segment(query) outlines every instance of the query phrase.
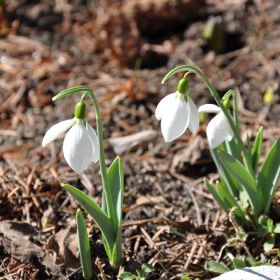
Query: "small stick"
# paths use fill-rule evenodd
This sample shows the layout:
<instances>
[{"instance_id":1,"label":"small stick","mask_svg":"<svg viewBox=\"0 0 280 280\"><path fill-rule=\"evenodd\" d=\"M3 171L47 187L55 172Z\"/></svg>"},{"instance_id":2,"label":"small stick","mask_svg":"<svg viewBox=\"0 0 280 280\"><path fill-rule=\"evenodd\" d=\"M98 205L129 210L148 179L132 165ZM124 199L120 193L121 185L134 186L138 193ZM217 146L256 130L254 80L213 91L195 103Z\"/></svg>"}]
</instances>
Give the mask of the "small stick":
<instances>
[{"instance_id":1,"label":"small stick","mask_svg":"<svg viewBox=\"0 0 280 280\"><path fill-rule=\"evenodd\" d=\"M238 237L239 238L242 245L249 257L250 256L253 260L255 262L256 262L255 258L252 255L249 250L249 249L243 240L241 236L241 232L240 230L241 228L236 221L234 214L234 211L238 209L237 208L236 206L232 208L229 213L229 219L230 221L233 225Z\"/></svg>"}]
</instances>

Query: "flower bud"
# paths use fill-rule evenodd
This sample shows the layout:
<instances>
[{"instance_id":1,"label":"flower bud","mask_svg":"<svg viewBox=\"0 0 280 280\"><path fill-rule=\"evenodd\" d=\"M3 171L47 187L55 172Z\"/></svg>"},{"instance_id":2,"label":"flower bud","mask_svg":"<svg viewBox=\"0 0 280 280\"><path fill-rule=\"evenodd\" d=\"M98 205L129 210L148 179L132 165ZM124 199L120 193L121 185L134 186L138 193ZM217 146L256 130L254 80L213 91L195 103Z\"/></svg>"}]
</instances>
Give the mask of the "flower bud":
<instances>
[{"instance_id":1,"label":"flower bud","mask_svg":"<svg viewBox=\"0 0 280 280\"><path fill-rule=\"evenodd\" d=\"M75 117L78 119L85 119L86 117L86 106L84 102L80 101L80 102L76 104L74 112Z\"/></svg>"},{"instance_id":2,"label":"flower bud","mask_svg":"<svg viewBox=\"0 0 280 280\"><path fill-rule=\"evenodd\" d=\"M177 91L182 94L186 94L188 90L189 84L188 80L185 78L184 78L180 80L177 87Z\"/></svg>"}]
</instances>

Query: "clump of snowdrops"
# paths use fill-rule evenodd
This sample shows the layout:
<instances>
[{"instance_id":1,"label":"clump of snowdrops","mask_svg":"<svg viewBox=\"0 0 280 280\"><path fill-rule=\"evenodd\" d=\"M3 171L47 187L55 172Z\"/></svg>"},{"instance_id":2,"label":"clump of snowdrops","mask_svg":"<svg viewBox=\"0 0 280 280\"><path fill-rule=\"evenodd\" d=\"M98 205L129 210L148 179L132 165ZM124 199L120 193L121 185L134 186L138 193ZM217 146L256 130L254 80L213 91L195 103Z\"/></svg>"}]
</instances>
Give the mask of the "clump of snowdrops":
<instances>
[{"instance_id":1,"label":"clump of snowdrops","mask_svg":"<svg viewBox=\"0 0 280 280\"><path fill-rule=\"evenodd\" d=\"M177 91L168 95L159 102L154 116L161 121L161 131L166 142L173 141L184 133L188 127L194 135L199 127L199 112L217 113L209 123L206 131L210 150L221 179L215 182L215 186L211 185L207 179L204 180L209 191L227 214L233 209L237 222L246 230L256 230L260 236L268 235L267 244L274 245L276 233L280 233L280 224L275 224L269 215L272 200L279 182L280 170L280 140L276 141L267 154L263 163L259 167L259 161L262 153L263 133L261 126L252 146L248 136L245 145L242 141L239 130L236 91L230 90L220 99L215 89L203 74L195 67L184 65L173 69L164 77L163 82L179 71L186 71L185 75L178 83ZM112 266L117 268L122 262L122 236L121 232L122 220L122 210L124 183L122 160L118 156L106 170L102 130L101 115L96 97L90 89L81 86L68 89L56 95L53 99L54 100L79 92L83 92L80 102L75 106L74 118L59 123L50 128L44 137L42 145L45 146L68 130L63 145L64 157L71 168L79 174L83 172L91 162L99 162L103 186L102 203L101 208L87 195L73 186L66 184L61 184L77 201L94 220L102 233L105 250ZM77 223L78 243L80 252L84 278L89 280L92 276L90 253L90 247L85 223L82 213L78 208L77 213ZM217 104L205 104L197 108L188 93L188 82L187 77L191 74L196 74L202 78ZM97 134L86 119L86 106L84 102L85 97L89 95L94 105L97 124ZM230 103L233 103L231 116L230 109Z\"/></svg>"},{"instance_id":2,"label":"clump of snowdrops","mask_svg":"<svg viewBox=\"0 0 280 280\"><path fill-rule=\"evenodd\" d=\"M242 141L239 130L237 103L237 96L235 90L228 90L221 100L215 89L203 74L196 68L188 65L184 65L175 68L168 73L164 78L162 82L163 83L174 74L180 71L186 71L185 75L179 82L176 92L168 95L160 101L156 109L156 118L161 121L161 128L163 136L166 141L171 141L177 138L183 134L188 127L194 135L199 127L199 112L216 113L216 115L209 123L207 127L206 132L210 150L215 164L220 175L220 179L216 181L214 187L206 178L204 181L209 191L224 211L228 214L234 208L234 213L237 223L246 230L253 230L257 232L259 236L263 236L267 235L267 240L264 246L266 250L273 248L275 241L276 233L280 233L280 224L276 224L269 216L272 200L278 185L280 173L280 142L278 138L267 154L263 162L260 167L260 160L262 152L263 136L263 128L260 127L253 144L251 144L248 133L246 143ZM191 74L195 74L201 77L217 104L205 104L197 109L188 94L188 83L187 76ZM231 116L230 109L231 102L233 104Z\"/></svg>"}]
</instances>

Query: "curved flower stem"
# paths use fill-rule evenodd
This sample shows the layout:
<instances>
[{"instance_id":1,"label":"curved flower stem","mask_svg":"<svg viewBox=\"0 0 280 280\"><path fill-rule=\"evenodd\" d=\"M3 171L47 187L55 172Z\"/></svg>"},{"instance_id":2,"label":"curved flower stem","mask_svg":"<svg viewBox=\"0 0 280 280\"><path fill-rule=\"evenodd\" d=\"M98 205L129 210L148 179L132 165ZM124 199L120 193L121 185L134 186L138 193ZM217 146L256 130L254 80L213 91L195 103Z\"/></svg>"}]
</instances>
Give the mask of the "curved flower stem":
<instances>
[{"instance_id":1,"label":"curved flower stem","mask_svg":"<svg viewBox=\"0 0 280 280\"><path fill-rule=\"evenodd\" d=\"M87 93L91 98L94 105L96 115L97 127L97 133L99 141L100 151L99 162L102 181L103 189L105 193L106 202L108 213L109 219L113 222L115 221L114 216L115 216L114 211L112 198L111 193L109 189L108 179L106 166L105 161L105 157L103 139L102 122L101 115L99 107L97 100L95 96L91 90L88 90ZM114 226L118 226L116 225L114 224Z\"/></svg>"},{"instance_id":2,"label":"curved flower stem","mask_svg":"<svg viewBox=\"0 0 280 280\"><path fill-rule=\"evenodd\" d=\"M208 88L211 94L214 98L216 102L221 109L225 115L234 133L240 148L244 157L245 165L247 169L250 173L253 177L254 176L253 167L252 169L251 163L248 156L247 151L241 138L238 130L237 127L234 122L228 111L223 104L217 92L210 82L209 81L204 75L204 74L194 67L189 65L182 65L184 66L179 66L172 70L163 78L162 83L164 83L169 77L178 72L183 71L190 71L184 75L188 75L189 73L193 73L198 75L201 77Z\"/></svg>"}]
</instances>

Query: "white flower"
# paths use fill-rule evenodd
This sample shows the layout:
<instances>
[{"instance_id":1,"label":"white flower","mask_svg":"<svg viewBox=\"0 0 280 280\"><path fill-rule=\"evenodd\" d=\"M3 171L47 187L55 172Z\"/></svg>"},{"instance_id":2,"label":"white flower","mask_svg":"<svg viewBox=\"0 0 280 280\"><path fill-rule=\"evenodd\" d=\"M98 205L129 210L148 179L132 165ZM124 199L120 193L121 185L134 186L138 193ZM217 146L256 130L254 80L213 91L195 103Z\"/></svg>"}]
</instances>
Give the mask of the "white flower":
<instances>
[{"instance_id":1,"label":"white flower","mask_svg":"<svg viewBox=\"0 0 280 280\"><path fill-rule=\"evenodd\" d=\"M85 119L80 119L74 118L70 120L63 121L51 127L47 132L44 137L42 143L43 148L52 141L56 139L70 128L64 140L63 145L63 151L66 161L73 170L79 174L83 172L92 161L97 163L99 156L99 144L97 136L94 130L91 125L89 125Z\"/></svg>"},{"instance_id":2,"label":"white flower","mask_svg":"<svg viewBox=\"0 0 280 280\"><path fill-rule=\"evenodd\" d=\"M168 95L161 100L156 108L155 115L158 120L161 120L161 128L163 136L166 142L172 141L180 136L184 133L188 127L194 135L198 129L199 123L199 116L198 111L193 101L189 98L188 94L182 94L177 91L176 92Z\"/></svg>"},{"instance_id":3,"label":"white flower","mask_svg":"<svg viewBox=\"0 0 280 280\"><path fill-rule=\"evenodd\" d=\"M208 140L210 145L212 149L216 148L218 146L227 139L229 141L231 141L234 135L233 131L232 130L226 117L219 107L213 104L206 104L199 107L198 110L200 112L214 113L218 113L209 123L206 130Z\"/></svg>"}]
</instances>

